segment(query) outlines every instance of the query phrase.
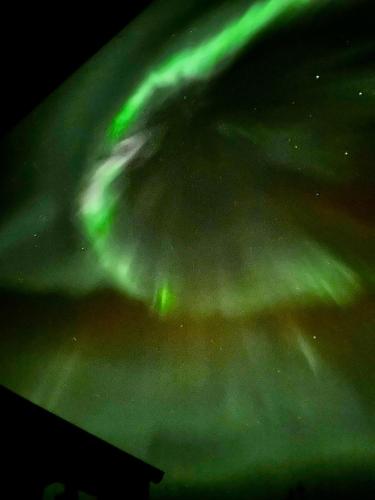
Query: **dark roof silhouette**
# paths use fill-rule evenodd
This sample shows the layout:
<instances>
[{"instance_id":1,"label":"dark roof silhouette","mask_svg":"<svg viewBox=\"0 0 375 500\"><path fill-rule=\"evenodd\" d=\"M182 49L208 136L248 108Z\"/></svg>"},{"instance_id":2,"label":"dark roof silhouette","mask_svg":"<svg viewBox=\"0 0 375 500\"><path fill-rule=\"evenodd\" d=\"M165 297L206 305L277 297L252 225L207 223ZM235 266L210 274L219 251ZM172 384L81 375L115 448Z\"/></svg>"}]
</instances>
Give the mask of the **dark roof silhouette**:
<instances>
[{"instance_id":1,"label":"dark roof silhouette","mask_svg":"<svg viewBox=\"0 0 375 500\"><path fill-rule=\"evenodd\" d=\"M82 491L100 498L116 498L147 499L150 482L159 483L164 475L162 471L119 449L40 407L2 386L0 390L3 416L2 461L2 477L6 479L6 486L11 493L11 498L39 498L47 485L57 482L64 483L69 491ZM67 494L66 498L75 498L74 494ZM2 494L0 489L0 498L9 498Z\"/></svg>"}]
</instances>

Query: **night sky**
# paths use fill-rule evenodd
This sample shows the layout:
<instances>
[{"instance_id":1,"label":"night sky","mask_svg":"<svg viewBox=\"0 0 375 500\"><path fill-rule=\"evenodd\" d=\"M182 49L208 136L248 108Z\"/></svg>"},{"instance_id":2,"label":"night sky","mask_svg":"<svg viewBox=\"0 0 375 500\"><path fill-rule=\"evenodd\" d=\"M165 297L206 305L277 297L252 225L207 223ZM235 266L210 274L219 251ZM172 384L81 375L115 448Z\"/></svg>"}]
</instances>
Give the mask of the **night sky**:
<instances>
[{"instance_id":1,"label":"night sky","mask_svg":"<svg viewBox=\"0 0 375 500\"><path fill-rule=\"evenodd\" d=\"M370 1L280 0L183 2L157 1L93 57L5 137L0 144L2 172L0 229L1 345L0 381L24 396L102 438L166 471L165 480L152 491L155 498L249 498L282 498L300 481L312 497L319 488L363 488L362 497L375 485L375 419L375 39Z\"/></svg>"}]
</instances>

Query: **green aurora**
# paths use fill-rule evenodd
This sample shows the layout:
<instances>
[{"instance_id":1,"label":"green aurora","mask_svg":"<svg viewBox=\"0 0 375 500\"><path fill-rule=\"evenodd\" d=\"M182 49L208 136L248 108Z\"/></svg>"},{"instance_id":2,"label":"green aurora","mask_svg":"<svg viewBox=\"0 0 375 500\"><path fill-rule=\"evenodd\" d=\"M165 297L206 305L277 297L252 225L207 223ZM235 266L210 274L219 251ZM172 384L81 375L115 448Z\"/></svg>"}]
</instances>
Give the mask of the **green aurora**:
<instances>
[{"instance_id":1,"label":"green aurora","mask_svg":"<svg viewBox=\"0 0 375 500\"><path fill-rule=\"evenodd\" d=\"M303 304L316 301L333 301L343 305L357 296L362 286L360 276L337 256L311 239L301 230L295 236L296 229L285 228L281 237L288 240L287 245L295 248L293 257L280 260L272 276L268 276L267 256L251 257L255 237L245 226L239 230L241 240L249 239L244 248L234 250L246 264L233 284L220 283L220 268L213 279L219 282L202 287L201 295L195 290L191 299L190 285L175 271L180 266L166 248L160 250L162 262L154 261L154 270L146 270L155 277L145 276L144 264L137 261L137 248L142 244L136 236L124 244L114 244L113 233L117 220L123 225L135 226L127 214L131 207L119 208L121 198L126 190L123 185L131 182L126 174L129 166L153 140L152 131L146 136L139 131L147 127L147 117L160 111L160 105L168 106L172 100L179 99L189 83L217 78L217 69L224 70L245 47L249 48L255 37L278 22L281 26L295 17L312 15L317 9L327 7L327 3L302 0L269 0L252 3L245 11L195 46L172 53L156 67L152 67L115 117L108 130L109 139L116 141L107 158L95 167L80 198L80 215L85 229L104 269L112 276L113 283L129 295L152 304L164 314L170 310L189 310L196 314L204 315L219 311L227 315L241 315L245 311L257 311L276 304L293 301ZM299 129L300 124L293 124L288 136L289 144L273 144L283 139L281 132L275 129L263 129L259 124L251 124L247 132L239 132L229 124L221 125L224 134L244 135L263 148L276 150L284 147L282 163L287 163L287 169L303 167L305 174L321 179L335 175L337 161L329 151L332 147L313 144L321 140L313 136L316 124L310 125L305 132ZM303 165L298 149L313 157L314 165ZM258 207L250 207L249 210L263 210L264 221L271 217L261 200ZM269 283L275 279L283 285L283 291L272 290ZM345 132L341 153L343 160L348 143ZM347 94L354 93L358 82L354 81ZM255 242L257 246L264 245L267 253L268 241ZM165 237L166 245L173 246L167 233ZM272 164L279 160L273 152ZM212 288L218 290L216 300ZM250 157L253 153L249 150L245 154ZM168 295L169 300L158 300ZM146 225L148 221L144 220L139 224ZM253 217L244 213L243 218ZM174 175L171 169L169 179Z\"/></svg>"},{"instance_id":2,"label":"green aurora","mask_svg":"<svg viewBox=\"0 0 375 500\"><path fill-rule=\"evenodd\" d=\"M24 396L102 438L166 471L165 480L152 491L152 497L174 500L196 498L244 500L250 498L287 498L289 489L301 480L312 494L322 481L345 490L347 480L370 485L375 467L375 299L374 150L375 112L375 50L369 2L346 1L258 0L224 0L177 2L158 1L41 105L1 143L5 189L18 194L2 215L0 231L1 337L1 382Z\"/></svg>"}]
</instances>

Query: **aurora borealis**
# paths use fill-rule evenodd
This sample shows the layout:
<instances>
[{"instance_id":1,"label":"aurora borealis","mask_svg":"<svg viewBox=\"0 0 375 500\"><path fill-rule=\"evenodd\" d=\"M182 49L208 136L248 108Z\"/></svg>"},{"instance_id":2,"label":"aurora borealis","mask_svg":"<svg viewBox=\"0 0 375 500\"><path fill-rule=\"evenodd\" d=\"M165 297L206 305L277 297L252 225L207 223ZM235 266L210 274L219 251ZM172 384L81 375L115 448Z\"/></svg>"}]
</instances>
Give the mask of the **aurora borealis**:
<instances>
[{"instance_id":1,"label":"aurora borealis","mask_svg":"<svg viewBox=\"0 0 375 500\"><path fill-rule=\"evenodd\" d=\"M127 101L110 126L109 133L110 137L117 139L127 130L160 88L175 88L186 82L197 79L208 78L225 60L234 55L254 38L260 32L282 16L299 9L312 7L312 3L305 0L268 0L253 3L240 15L207 38L199 41L193 48L178 51L164 61L156 69L152 69L133 94ZM324 0L317 3L323 4Z\"/></svg>"},{"instance_id":2,"label":"aurora borealis","mask_svg":"<svg viewBox=\"0 0 375 500\"><path fill-rule=\"evenodd\" d=\"M284 118L291 111L275 97L274 106L283 116L288 131L267 123L275 118L264 113L261 123L253 116L237 116L236 120L245 120L245 128L222 120L229 107L227 101L220 117L217 107L223 106L220 98L209 99L213 90L201 90L200 100L205 109L190 117L182 116L181 99L191 99L187 85L208 79L231 56L279 17L285 22L286 13L311 15L311 2L281 1L255 2L241 15L191 48L178 51L150 70L116 116L109 128L109 136L119 141L113 148L110 142L108 158L98 161L81 195L80 212L84 226L103 266L118 286L132 296L161 306L164 312L173 308L189 310L202 314L218 311L231 315L239 315L283 301L333 300L344 303L357 294L361 286L360 277L333 253L309 238L294 215L285 214L285 222L274 223L275 213L285 212L285 202L276 199L272 192L271 203L260 195L266 177L273 179L277 170L284 169L293 183L304 178L334 183L337 170L341 178L352 175L348 150L352 141L345 126L338 124L334 148L324 137L320 123L298 117ZM186 206L194 197L196 189L201 190L195 206L204 214L208 204L213 208L215 195L222 199L223 213L201 215L196 213L189 214L195 221L176 221L174 226L183 227L183 237L171 236L160 221L164 209L161 205L171 203L169 218L178 217L176 203ZM293 67L291 76L301 85L308 70L316 88L294 89L289 101L310 91L311 109L323 105L317 102L325 85L311 69L303 68L303 75ZM184 177L189 170L194 177L194 168L197 172L199 187L192 181L189 194L186 181L176 202L176 191L180 188L173 176ZM184 260L193 259L187 266L188 277L181 268L181 255L185 253L187 239L202 241L203 248L190 249ZM238 270L226 271L224 261L234 261L215 253L224 246L233 246L227 253L237 257ZM363 108L371 96L367 96L350 115L351 120L363 120ZM279 253L276 269L268 276L269 257L267 253L271 246L274 253ZM156 251L149 264L136 250L144 245ZM240 165L232 167L234 144L243 151L244 158ZM356 94L356 88L363 88L360 78L346 88L346 99ZM171 130L160 132L172 114L182 118ZM203 226L209 219L216 222L217 234L207 235ZM284 283L283 292L271 291L269 279ZM142 186L138 182L133 160L142 164ZM180 146L185 155L176 163L172 149ZM125 197L136 192L138 206L129 206ZM228 221L234 219L229 234L220 225L222 221ZM163 165L155 171L147 172L152 161L158 161ZM225 85L219 84L222 93L228 92L230 76L226 76ZM113 233L117 226L120 233L125 226L120 245ZM158 123L160 113L166 113L165 123ZM164 231L161 242L157 236L151 231ZM331 78L332 68L327 68L325 78ZM141 226L141 230L133 235L132 228ZM326 2L317 2L314 7L323 7ZM197 120L201 121L201 128L194 128ZM238 103L230 113L239 112ZM250 93L258 90L255 82ZM241 182L247 189L238 189ZM196 234L189 234L189 225ZM207 250L210 263L205 262ZM200 165L205 156L205 168ZM258 231L259 224L267 228ZM146 211L141 204L150 205ZM294 255L287 256L291 248ZM287 99L287 89L282 98ZM246 76L250 82L253 75ZM244 99L249 97L242 91Z\"/></svg>"},{"instance_id":3,"label":"aurora borealis","mask_svg":"<svg viewBox=\"0 0 375 500\"><path fill-rule=\"evenodd\" d=\"M309 477L309 471L373 470L375 465L375 376L374 225L375 39L368 25L370 2L301 0L209 1L204 8L194 0L184 2L158 1L41 105L1 143L1 155L8 172L3 179L19 193L2 216L0 230L0 284L2 288L2 382L27 397L101 437L166 471L165 480L153 493L161 498L249 498L241 485L250 480L254 498L267 498L266 484L274 498L283 498L296 476Z\"/></svg>"}]
</instances>

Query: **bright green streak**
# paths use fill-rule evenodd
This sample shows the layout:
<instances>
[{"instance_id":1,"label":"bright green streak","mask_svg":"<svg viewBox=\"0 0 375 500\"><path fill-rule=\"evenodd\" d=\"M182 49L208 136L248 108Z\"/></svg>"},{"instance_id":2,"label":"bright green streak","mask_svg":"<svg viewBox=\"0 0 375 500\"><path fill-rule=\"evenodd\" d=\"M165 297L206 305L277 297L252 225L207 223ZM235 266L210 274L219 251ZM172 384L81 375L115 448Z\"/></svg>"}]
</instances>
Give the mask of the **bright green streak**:
<instances>
[{"instance_id":1,"label":"bright green streak","mask_svg":"<svg viewBox=\"0 0 375 500\"><path fill-rule=\"evenodd\" d=\"M113 182L118 176L122 169L122 162L110 161L103 164L96 170L91 179L89 187L87 188L81 201L81 212L89 237L95 240L97 244L104 240L109 236L116 210L118 197L111 187Z\"/></svg>"},{"instance_id":2,"label":"bright green streak","mask_svg":"<svg viewBox=\"0 0 375 500\"><path fill-rule=\"evenodd\" d=\"M155 295L154 308L158 313L162 315L166 314L171 311L175 303L175 298L173 294L169 285L167 284L158 289Z\"/></svg>"},{"instance_id":3,"label":"bright green streak","mask_svg":"<svg viewBox=\"0 0 375 500\"><path fill-rule=\"evenodd\" d=\"M280 16L297 9L311 5L311 0L264 0L251 5L242 16L231 22L217 34L193 48L184 50L173 55L148 75L127 101L119 113L114 119L108 131L109 138L116 141L137 118L150 101L157 90L163 88L173 87L186 80L200 79L207 78L214 69L227 58L232 57L266 27Z\"/></svg>"}]
</instances>

